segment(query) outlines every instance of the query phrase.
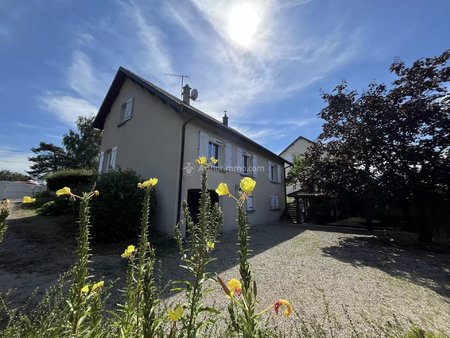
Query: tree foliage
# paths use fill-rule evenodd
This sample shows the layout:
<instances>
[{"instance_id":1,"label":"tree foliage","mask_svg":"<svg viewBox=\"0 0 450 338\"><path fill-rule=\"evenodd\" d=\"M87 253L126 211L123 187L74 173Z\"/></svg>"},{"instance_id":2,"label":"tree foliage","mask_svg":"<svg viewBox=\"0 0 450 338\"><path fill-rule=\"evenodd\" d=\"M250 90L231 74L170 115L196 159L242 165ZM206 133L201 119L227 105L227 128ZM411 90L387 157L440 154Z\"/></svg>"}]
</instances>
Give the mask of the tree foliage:
<instances>
[{"instance_id":1,"label":"tree foliage","mask_svg":"<svg viewBox=\"0 0 450 338\"><path fill-rule=\"evenodd\" d=\"M79 116L76 123L77 131L71 130L63 136L63 144L66 150L65 167L75 169L79 168L97 168L99 148L101 141L101 131L93 128L93 122L95 117L93 116L85 117Z\"/></svg>"},{"instance_id":2,"label":"tree foliage","mask_svg":"<svg viewBox=\"0 0 450 338\"><path fill-rule=\"evenodd\" d=\"M101 131L94 129L93 124L94 116L87 117L79 116L76 123L77 131L71 130L63 136L63 147L56 146L52 144L41 142L39 147L30 149L37 155L28 159L33 163L28 174L37 179L41 179L49 173L54 173L59 170L64 169L96 169L98 162L98 156L101 139Z\"/></svg>"},{"instance_id":3,"label":"tree foliage","mask_svg":"<svg viewBox=\"0 0 450 338\"><path fill-rule=\"evenodd\" d=\"M450 132L449 102L450 69L449 65L450 51L446 51L439 56L417 60L409 68L401 59L396 59L390 69L397 77L391 86L373 83L361 94L350 90L345 82L337 86L332 93L321 94L327 106L317 115L324 120L323 131L305 156L304 168L299 175L299 180L309 189L340 195L351 193L365 200L367 204L380 203L415 203L424 208L423 213L426 217L420 229L421 239L430 241L432 220L431 205L436 199L449 197L450 168L449 160Z\"/></svg>"},{"instance_id":4,"label":"tree foliage","mask_svg":"<svg viewBox=\"0 0 450 338\"><path fill-rule=\"evenodd\" d=\"M0 170L0 181L26 181L30 179L30 177L26 175L19 172L16 172L8 170Z\"/></svg>"},{"instance_id":5,"label":"tree foliage","mask_svg":"<svg viewBox=\"0 0 450 338\"><path fill-rule=\"evenodd\" d=\"M29 158L28 159L29 161L34 163L30 167L31 170L26 172L31 176L37 179L42 179L46 174L54 172L63 168L64 166L66 153L63 148L54 145L50 143L40 142L39 147L31 148L31 151L37 155Z\"/></svg>"}]
</instances>

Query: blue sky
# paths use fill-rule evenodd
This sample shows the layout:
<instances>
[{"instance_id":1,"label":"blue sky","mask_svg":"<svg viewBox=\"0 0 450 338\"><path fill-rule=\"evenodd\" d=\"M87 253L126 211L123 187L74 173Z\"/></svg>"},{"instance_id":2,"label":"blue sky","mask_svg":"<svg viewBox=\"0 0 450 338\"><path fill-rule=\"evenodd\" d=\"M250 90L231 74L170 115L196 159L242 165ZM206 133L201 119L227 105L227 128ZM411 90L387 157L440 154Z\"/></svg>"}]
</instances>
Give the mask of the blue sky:
<instances>
[{"instance_id":1,"label":"blue sky","mask_svg":"<svg viewBox=\"0 0 450 338\"><path fill-rule=\"evenodd\" d=\"M391 1L347 0L343 1L307 0L264 0L243 2L228 0L107 1L69 0L0 0L0 164L0 168L22 171L27 169L30 148L43 141L60 145L61 139L79 115L95 114L118 67L122 65L176 95L180 92L179 79L163 75L167 73L190 74L189 84L199 90L199 101L193 105L219 119L227 109L231 125L275 152L279 152L299 135L313 139L320 134L322 122L315 116L323 106L319 90L329 91L342 80L347 80L351 88L363 90L370 81L391 82L389 66L396 55L408 63L420 57L437 55L450 47L450 0L403 0Z\"/></svg>"}]
</instances>

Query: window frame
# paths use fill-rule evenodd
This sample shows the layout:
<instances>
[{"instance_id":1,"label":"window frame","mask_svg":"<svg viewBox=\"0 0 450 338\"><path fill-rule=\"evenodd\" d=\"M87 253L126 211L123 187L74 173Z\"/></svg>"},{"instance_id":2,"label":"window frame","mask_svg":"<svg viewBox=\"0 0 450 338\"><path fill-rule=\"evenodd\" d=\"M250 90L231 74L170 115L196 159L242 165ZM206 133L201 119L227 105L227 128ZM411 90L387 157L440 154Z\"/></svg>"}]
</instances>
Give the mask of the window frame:
<instances>
[{"instance_id":1,"label":"window frame","mask_svg":"<svg viewBox=\"0 0 450 338\"><path fill-rule=\"evenodd\" d=\"M134 112L134 106L135 100L133 96L130 96L126 101L122 103L120 113L120 118L118 126L119 127L125 124L133 118ZM130 112L129 116L128 114L127 116L127 110L129 105L131 105Z\"/></svg>"}]
</instances>

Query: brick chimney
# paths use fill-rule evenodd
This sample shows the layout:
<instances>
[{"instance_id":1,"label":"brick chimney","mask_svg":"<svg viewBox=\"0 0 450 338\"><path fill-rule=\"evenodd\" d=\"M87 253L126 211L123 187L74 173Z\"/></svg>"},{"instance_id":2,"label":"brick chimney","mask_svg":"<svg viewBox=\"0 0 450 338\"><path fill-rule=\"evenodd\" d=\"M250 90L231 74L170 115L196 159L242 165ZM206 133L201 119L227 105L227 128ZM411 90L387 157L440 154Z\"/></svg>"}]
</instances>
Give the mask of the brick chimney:
<instances>
[{"instance_id":1,"label":"brick chimney","mask_svg":"<svg viewBox=\"0 0 450 338\"><path fill-rule=\"evenodd\" d=\"M226 111L224 111L223 121L222 121L225 126L228 126L228 117L226 113Z\"/></svg>"},{"instance_id":2,"label":"brick chimney","mask_svg":"<svg viewBox=\"0 0 450 338\"><path fill-rule=\"evenodd\" d=\"M190 94L191 89L187 83L183 88L182 95L182 99L185 104L190 105L190 98L191 92Z\"/></svg>"}]
</instances>

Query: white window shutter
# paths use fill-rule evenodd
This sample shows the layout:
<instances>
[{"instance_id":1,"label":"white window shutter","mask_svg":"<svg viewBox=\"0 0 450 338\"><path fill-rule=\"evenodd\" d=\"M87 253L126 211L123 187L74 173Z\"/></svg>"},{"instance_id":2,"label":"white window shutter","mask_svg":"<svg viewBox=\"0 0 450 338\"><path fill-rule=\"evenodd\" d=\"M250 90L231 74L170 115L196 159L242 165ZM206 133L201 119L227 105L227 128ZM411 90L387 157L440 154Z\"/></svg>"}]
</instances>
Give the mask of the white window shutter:
<instances>
[{"instance_id":1,"label":"white window shutter","mask_svg":"<svg viewBox=\"0 0 450 338\"><path fill-rule=\"evenodd\" d=\"M274 197L276 196L271 195L270 198L270 209L274 209L275 207L275 199Z\"/></svg>"},{"instance_id":2,"label":"white window shutter","mask_svg":"<svg viewBox=\"0 0 450 338\"><path fill-rule=\"evenodd\" d=\"M268 180L271 181L272 181L272 173L271 175L272 169L272 165L271 161L268 161Z\"/></svg>"},{"instance_id":3,"label":"white window shutter","mask_svg":"<svg viewBox=\"0 0 450 338\"><path fill-rule=\"evenodd\" d=\"M102 173L103 169L104 156L104 152L101 152L99 157L99 161L98 172L99 174Z\"/></svg>"},{"instance_id":4,"label":"white window shutter","mask_svg":"<svg viewBox=\"0 0 450 338\"><path fill-rule=\"evenodd\" d=\"M110 167L111 169L115 169L116 165L117 148L117 146L116 146L112 148L111 152L110 163Z\"/></svg>"},{"instance_id":5,"label":"white window shutter","mask_svg":"<svg viewBox=\"0 0 450 338\"><path fill-rule=\"evenodd\" d=\"M128 99L126 103L126 106L124 119L125 121L131 119L133 113L134 105L134 97L132 97Z\"/></svg>"},{"instance_id":6,"label":"white window shutter","mask_svg":"<svg viewBox=\"0 0 450 338\"><path fill-rule=\"evenodd\" d=\"M277 176L278 174L277 181L279 183L281 183L282 179L281 181L281 177L282 173L281 168L282 170L281 165L277 165Z\"/></svg>"},{"instance_id":7,"label":"white window shutter","mask_svg":"<svg viewBox=\"0 0 450 338\"><path fill-rule=\"evenodd\" d=\"M253 155L252 172L253 177L257 177L257 155Z\"/></svg>"},{"instance_id":8,"label":"white window shutter","mask_svg":"<svg viewBox=\"0 0 450 338\"><path fill-rule=\"evenodd\" d=\"M208 153L209 139L208 134L204 133L205 132L200 131L199 136L199 157L203 156L208 157Z\"/></svg>"},{"instance_id":9,"label":"white window shutter","mask_svg":"<svg viewBox=\"0 0 450 338\"><path fill-rule=\"evenodd\" d=\"M253 209L253 196L248 196L246 203L247 203L247 211L252 211Z\"/></svg>"},{"instance_id":10,"label":"white window shutter","mask_svg":"<svg viewBox=\"0 0 450 338\"><path fill-rule=\"evenodd\" d=\"M225 143L225 147L224 148L225 152L224 157L224 162L225 166L227 169L232 166L232 147L230 143Z\"/></svg>"},{"instance_id":11,"label":"white window shutter","mask_svg":"<svg viewBox=\"0 0 450 338\"><path fill-rule=\"evenodd\" d=\"M239 173L243 172L243 164L244 166L243 159L243 150L240 148L238 148L237 155L237 168Z\"/></svg>"},{"instance_id":12,"label":"white window shutter","mask_svg":"<svg viewBox=\"0 0 450 338\"><path fill-rule=\"evenodd\" d=\"M280 208L279 201L279 195L275 195L274 198L275 196L275 209L279 209Z\"/></svg>"}]
</instances>

